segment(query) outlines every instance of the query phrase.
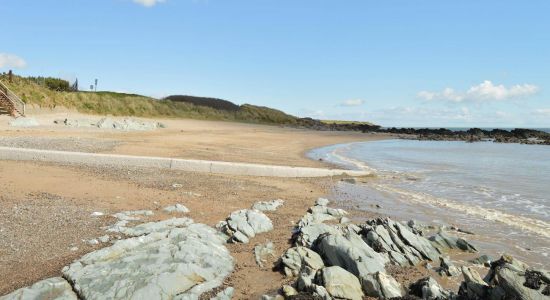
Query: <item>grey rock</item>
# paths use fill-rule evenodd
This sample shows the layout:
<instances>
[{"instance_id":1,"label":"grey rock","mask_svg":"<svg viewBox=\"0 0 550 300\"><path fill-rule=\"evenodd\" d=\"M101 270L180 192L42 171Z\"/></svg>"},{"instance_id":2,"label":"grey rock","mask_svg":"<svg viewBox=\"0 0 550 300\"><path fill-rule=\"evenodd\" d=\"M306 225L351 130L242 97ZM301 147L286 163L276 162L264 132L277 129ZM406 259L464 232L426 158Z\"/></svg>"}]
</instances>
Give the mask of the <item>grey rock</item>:
<instances>
[{"instance_id":1,"label":"grey rock","mask_svg":"<svg viewBox=\"0 0 550 300\"><path fill-rule=\"evenodd\" d=\"M124 227L120 230L120 233L130 236L134 237L149 234L155 232L162 232L167 231L174 228L187 226L193 223L193 220L188 218L173 218L157 222L151 222L138 225L130 228Z\"/></svg>"},{"instance_id":2,"label":"grey rock","mask_svg":"<svg viewBox=\"0 0 550 300\"><path fill-rule=\"evenodd\" d=\"M377 272L383 272L385 269L385 264L389 261L386 257L376 252L370 247L356 234L352 232L347 232L345 236L341 234L325 234L320 236L314 247L328 265L335 266L339 266L350 272L356 276L361 280L365 278L369 274Z\"/></svg>"},{"instance_id":3,"label":"grey rock","mask_svg":"<svg viewBox=\"0 0 550 300\"><path fill-rule=\"evenodd\" d=\"M99 236L98 240L103 243L105 243L109 242L110 238L110 236L109 235L105 235L100 237Z\"/></svg>"},{"instance_id":4,"label":"grey rock","mask_svg":"<svg viewBox=\"0 0 550 300\"><path fill-rule=\"evenodd\" d=\"M216 296L212 297L211 300L231 300L234 294L234 290L235 291L233 287L227 287L227 288L223 290L216 294Z\"/></svg>"},{"instance_id":5,"label":"grey rock","mask_svg":"<svg viewBox=\"0 0 550 300\"><path fill-rule=\"evenodd\" d=\"M373 297L377 297L383 299L403 296L404 292L402 287L392 276L388 275L383 271L377 272L364 276L362 282L363 289L366 295Z\"/></svg>"},{"instance_id":6,"label":"grey rock","mask_svg":"<svg viewBox=\"0 0 550 300\"><path fill-rule=\"evenodd\" d=\"M393 225L398 231L403 241L405 241L407 245L411 246L413 248L417 251L421 253L423 257L432 261L436 261L439 257L439 253L429 241L421 236L413 233L406 227L400 223L391 221Z\"/></svg>"},{"instance_id":7,"label":"grey rock","mask_svg":"<svg viewBox=\"0 0 550 300\"><path fill-rule=\"evenodd\" d=\"M363 296L361 285L357 277L342 268L338 266L334 266L330 267L326 267L320 270L317 275L317 283L325 288L329 295L335 299L361 300Z\"/></svg>"},{"instance_id":8,"label":"grey rock","mask_svg":"<svg viewBox=\"0 0 550 300\"><path fill-rule=\"evenodd\" d=\"M328 199L324 198L318 198L315 203L316 206L326 206L331 202Z\"/></svg>"},{"instance_id":9,"label":"grey rock","mask_svg":"<svg viewBox=\"0 0 550 300\"><path fill-rule=\"evenodd\" d=\"M337 209L324 206L312 206L308 211L309 213L314 214L322 214L329 215L333 217L338 218L345 216L348 213L345 210L341 209Z\"/></svg>"},{"instance_id":10,"label":"grey rock","mask_svg":"<svg viewBox=\"0 0 550 300\"><path fill-rule=\"evenodd\" d=\"M505 255L498 260L491 264L491 268L484 280L492 287L490 294L491 298L500 298L503 294L506 299L518 299L522 300L533 299L548 299L550 295L543 294L543 292L550 290L550 280L548 280L548 274L544 271L537 271L530 268L520 261L509 256ZM538 278L532 278L534 272L539 274ZM533 279L537 280L537 283L533 282ZM546 281L542 280L546 277Z\"/></svg>"},{"instance_id":11,"label":"grey rock","mask_svg":"<svg viewBox=\"0 0 550 300\"><path fill-rule=\"evenodd\" d=\"M225 221L220 223L221 231L229 236L231 242L236 242L247 243L247 240L256 236L256 234L267 232L273 230L273 225L270 219L263 213L257 210L240 210L231 213Z\"/></svg>"},{"instance_id":12,"label":"grey rock","mask_svg":"<svg viewBox=\"0 0 550 300\"><path fill-rule=\"evenodd\" d=\"M284 204L284 201L280 199L276 199L276 200L267 201L263 201L255 203L252 208L253 209L261 211L275 211Z\"/></svg>"},{"instance_id":13,"label":"grey rock","mask_svg":"<svg viewBox=\"0 0 550 300\"><path fill-rule=\"evenodd\" d=\"M475 270L464 266L461 269L464 279L464 280L461 284L459 291L459 295L466 299L488 299L490 291L490 287L480 276Z\"/></svg>"},{"instance_id":14,"label":"grey rock","mask_svg":"<svg viewBox=\"0 0 550 300\"><path fill-rule=\"evenodd\" d=\"M442 257L444 256L440 257L440 266L438 270L438 273L442 276L455 276L459 274L460 274L460 270L455 266L452 263L448 257Z\"/></svg>"},{"instance_id":15,"label":"grey rock","mask_svg":"<svg viewBox=\"0 0 550 300\"><path fill-rule=\"evenodd\" d=\"M463 251L473 252L477 252L477 248L462 238L457 237L449 235L445 230L441 230L435 235L430 237L429 239L434 246L441 250L454 249L459 249Z\"/></svg>"},{"instance_id":16,"label":"grey rock","mask_svg":"<svg viewBox=\"0 0 550 300\"><path fill-rule=\"evenodd\" d=\"M426 259L434 260L439 258L439 251L424 237L417 233L413 232L409 226L405 226L390 219L382 219L378 218L367 222L367 225L363 225L363 229L361 232L366 242L377 252L386 254L392 264L398 265L403 267L410 266L414 266Z\"/></svg>"},{"instance_id":17,"label":"grey rock","mask_svg":"<svg viewBox=\"0 0 550 300\"><path fill-rule=\"evenodd\" d=\"M482 255L478 257L478 258L470 260L469 262L474 263L472 264L483 265L489 267L490 265L493 260L490 256L486 255Z\"/></svg>"},{"instance_id":18,"label":"grey rock","mask_svg":"<svg viewBox=\"0 0 550 300\"><path fill-rule=\"evenodd\" d=\"M268 242L264 244L256 245L254 248L255 260L258 265L263 269L264 265L267 261L268 257L274 257L275 255L274 251L274 246L272 242Z\"/></svg>"},{"instance_id":19,"label":"grey rock","mask_svg":"<svg viewBox=\"0 0 550 300\"><path fill-rule=\"evenodd\" d=\"M454 295L453 293L442 288L437 282L437 281L430 277L426 277L428 278L423 278L414 283L410 287L410 294L418 297L424 300L439 300L454 299Z\"/></svg>"},{"instance_id":20,"label":"grey rock","mask_svg":"<svg viewBox=\"0 0 550 300\"><path fill-rule=\"evenodd\" d=\"M319 236L326 233L339 234L340 230L336 227L321 223L317 224L310 225L303 227L296 233L295 240L295 244L299 246L311 247L314 242L316 241Z\"/></svg>"},{"instance_id":21,"label":"grey rock","mask_svg":"<svg viewBox=\"0 0 550 300\"><path fill-rule=\"evenodd\" d=\"M19 289L7 295L0 297L0 300L45 300L49 299L62 300L78 300L78 296L74 293L70 284L64 279L60 277L54 277L37 282L31 286Z\"/></svg>"},{"instance_id":22,"label":"grey rock","mask_svg":"<svg viewBox=\"0 0 550 300\"><path fill-rule=\"evenodd\" d=\"M286 276L297 276L304 267L307 267L311 269L316 270L320 269L324 267L324 263L321 257L315 252L305 247L298 246L289 249L280 257L280 264Z\"/></svg>"},{"instance_id":23,"label":"grey rock","mask_svg":"<svg viewBox=\"0 0 550 300\"><path fill-rule=\"evenodd\" d=\"M190 211L188 208L181 204L177 203L177 204L170 206L164 208L163 210L168 213L189 213Z\"/></svg>"},{"instance_id":24,"label":"grey rock","mask_svg":"<svg viewBox=\"0 0 550 300\"><path fill-rule=\"evenodd\" d=\"M203 293L221 285L223 281L233 270L233 260L229 252L224 245L225 239L212 228L203 224L191 224L184 228L176 228L118 241L111 246L90 253L63 269L63 276L72 282L75 290L85 299L189 299L196 298Z\"/></svg>"}]
</instances>

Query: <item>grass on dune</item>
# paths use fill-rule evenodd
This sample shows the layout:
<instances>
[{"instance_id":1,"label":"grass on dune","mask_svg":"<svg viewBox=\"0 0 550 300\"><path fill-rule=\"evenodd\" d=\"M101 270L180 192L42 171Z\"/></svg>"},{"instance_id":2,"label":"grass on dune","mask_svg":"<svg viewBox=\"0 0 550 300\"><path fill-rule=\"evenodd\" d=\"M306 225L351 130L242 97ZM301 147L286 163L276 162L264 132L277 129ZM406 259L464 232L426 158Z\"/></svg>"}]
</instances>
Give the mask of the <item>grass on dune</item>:
<instances>
[{"instance_id":1,"label":"grass on dune","mask_svg":"<svg viewBox=\"0 0 550 300\"><path fill-rule=\"evenodd\" d=\"M35 105L45 108L65 107L71 109L75 109L82 113L119 116L154 117L186 118L210 120L236 121L258 123L294 125L298 122L298 118L274 109L246 104L240 106L238 110L230 111L189 103L166 100L159 100L145 96L133 94L110 92L69 92L55 91L26 78L14 76L12 84L5 78L1 78L4 83L26 103Z\"/></svg>"}]
</instances>

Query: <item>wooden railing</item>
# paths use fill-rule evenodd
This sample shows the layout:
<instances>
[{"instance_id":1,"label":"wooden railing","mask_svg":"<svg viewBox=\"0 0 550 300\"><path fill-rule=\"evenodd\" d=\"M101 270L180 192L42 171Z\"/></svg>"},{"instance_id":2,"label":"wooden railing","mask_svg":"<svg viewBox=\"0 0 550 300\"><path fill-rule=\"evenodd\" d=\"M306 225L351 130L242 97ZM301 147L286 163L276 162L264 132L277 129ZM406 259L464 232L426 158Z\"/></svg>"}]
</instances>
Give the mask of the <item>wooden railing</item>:
<instances>
[{"instance_id":1,"label":"wooden railing","mask_svg":"<svg viewBox=\"0 0 550 300\"><path fill-rule=\"evenodd\" d=\"M4 94L8 100L9 101L13 104L13 106L18 113L22 116L25 116L25 103L15 94L5 85L0 81L0 93Z\"/></svg>"}]
</instances>

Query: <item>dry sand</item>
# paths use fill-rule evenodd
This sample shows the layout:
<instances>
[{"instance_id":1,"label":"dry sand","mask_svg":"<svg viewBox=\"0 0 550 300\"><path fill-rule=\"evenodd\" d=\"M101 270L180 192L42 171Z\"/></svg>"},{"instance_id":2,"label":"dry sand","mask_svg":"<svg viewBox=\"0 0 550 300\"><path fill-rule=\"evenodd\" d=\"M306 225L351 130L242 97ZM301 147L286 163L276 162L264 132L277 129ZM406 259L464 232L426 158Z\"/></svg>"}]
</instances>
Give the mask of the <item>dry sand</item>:
<instances>
[{"instance_id":1,"label":"dry sand","mask_svg":"<svg viewBox=\"0 0 550 300\"><path fill-rule=\"evenodd\" d=\"M235 272L227 279L226 285L236 287L235 299L256 299L267 292L278 289L286 280L281 274L272 270L276 257L272 258L264 268L259 268L254 261L253 247L270 239L275 243L277 258L288 248L292 227L318 197L327 194L336 178L310 179L259 178L141 169L94 168L25 162L0 161L0 283L0 295L48 277L60 275L61 268L80 256L100 246L89 246L85 241L106 234L102 227L116 221L109 214L129 210L151 209L156 213L149 220L156 220L170 217L162 212L163 207L177 203L185 204L192 212L188 215L197 222L214 225L234 210L248 208L257 201L281 198L287 202L278 212L268 213L274 224L274 230L256 237L247 245L227 245L236 260ZM0 138L19 145L55 149L112 153L218 160L300 166L324 166L323 162L309 160L304 155L309 149L330 144L387 138L387 136L344 132L322 132L246 124L189 120L160 120L169 128L146 132L121 132L110 130L68 128L52 124L53 120L65 116L55 115L43 115L36 118L44 125L36 128L9 128L0 117ZM90 217L91 213L97 211L106 212L106 217ZM172 187L175 182L183 187Z\"/></svg>"}]
</instances>

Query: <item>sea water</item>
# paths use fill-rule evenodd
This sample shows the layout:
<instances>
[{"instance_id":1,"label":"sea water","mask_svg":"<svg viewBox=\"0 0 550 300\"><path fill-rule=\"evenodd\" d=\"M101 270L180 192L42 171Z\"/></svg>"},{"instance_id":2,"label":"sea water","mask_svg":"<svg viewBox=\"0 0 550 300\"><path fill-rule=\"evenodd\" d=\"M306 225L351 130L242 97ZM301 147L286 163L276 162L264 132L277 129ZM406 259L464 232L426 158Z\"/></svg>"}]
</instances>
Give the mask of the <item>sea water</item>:
<instances>
[{"instance_id":1,"label":"sea water","mask_svg":"<svg viewBox=\"0 0 550 300\"><path fill-rule=\"evenodd\" d=\"M475 241L482 252L496 256L506 253L515 256L534 266L550 267L550 152L550 146L538 145L506 144L487 142L469 143L458 141L383 140L330 146L314 150L309 155L315 159L321 159L352 169L370 169L378 175L363 185L338 184L333 192L343 200L354 201L361 209L374 211L402 220L414 219L427 223L455 226L476 233L465 238ZM382 207L376 209L375 203Z\"/></svg>"}]
</instances>

